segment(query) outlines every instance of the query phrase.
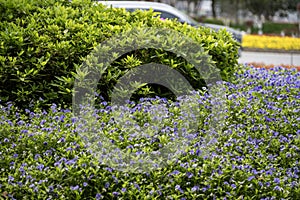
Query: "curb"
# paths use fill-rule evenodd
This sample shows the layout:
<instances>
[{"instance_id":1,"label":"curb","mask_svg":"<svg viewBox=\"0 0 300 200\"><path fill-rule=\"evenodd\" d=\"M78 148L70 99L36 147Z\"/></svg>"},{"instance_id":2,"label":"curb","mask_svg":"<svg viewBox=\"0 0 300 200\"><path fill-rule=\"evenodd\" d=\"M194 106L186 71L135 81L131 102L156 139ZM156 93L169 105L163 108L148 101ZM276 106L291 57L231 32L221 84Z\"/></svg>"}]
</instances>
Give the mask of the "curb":
<instances>
[{"instance_id":1,"label":"curb","mask_svg":"<svg viewBox=\"0 0 300 200\"><path fill-rule=\"evenodd\" d=\"M258 52L273 53L285 53L296 54L300 54L300 50L289 50L273 49L267 49L251 48L244 47L243 46L242 51L253 52Z\"/></svg>"}]
</instances>

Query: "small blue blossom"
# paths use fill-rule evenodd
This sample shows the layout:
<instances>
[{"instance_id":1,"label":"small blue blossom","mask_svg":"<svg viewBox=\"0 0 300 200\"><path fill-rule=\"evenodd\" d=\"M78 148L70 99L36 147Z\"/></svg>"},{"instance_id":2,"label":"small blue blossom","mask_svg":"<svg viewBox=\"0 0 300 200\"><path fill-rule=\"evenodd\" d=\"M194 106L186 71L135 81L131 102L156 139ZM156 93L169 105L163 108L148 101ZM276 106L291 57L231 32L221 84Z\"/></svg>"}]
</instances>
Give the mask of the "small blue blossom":
<instances>
[{"instance_id":1,"label":"small blue blossom","mask_svg":"<svg viewBox=\"0 0 300 200\"><path fill-rule=\"evenodd\" d=\"M248 179L248 181L250 181L254 179L256 177L254 176L250 176Z\"/></svg>"},{"instance_id":2,"label":"small blue blossom","mask_svg":"<svg viewBox=\"0 0 300 200\"><path fill-rule=\"evenodd\" d=\"M116 192L116 191L112 193L113 195L113 196L117 197L119 194L119 192Z\"/></svg>"},{"instance_id":3,"label":"small blue blossom","mask_svg":"<svg viewBox=\"0 0 300 200\"><path fill-rule=\"evenodd\" d=\"M97 193L95 197L96 199L97 200L103 199L103 196L101 194Z\"/></svg>"},{"instance_id":4,"label":"small blue blossom","mask_svg":"<svg viewBox=\"0 0 300 200\"><path fill-rule=\"evenodd\" d=\"M196 186L192 187L191 191L194 192L199 190L199 186Z\"/></svg>"},{"instance_id":5,"label":"small blue blossom","mask_svg":"<svg viewBox=\"0 0 300 200\"><path fill-rule=\"evenodd\" d=\"M104 187L107 188L109 188L110 184L109 182L106 182Z\"/></svg>"},{"instance_id":6,"label":"small blue blossom","mask_svg":"<svg viewBox=\"0 0 300 200\"><path fill-rule=\"evenodd\" d=\"M278 178L274 178L274 183L276 184L280 184L280 179Z\"/></svg>"},{"instance_id":7,"label":"small blue blossom","mask_svg":"<svg viewBox=\"0 0 300 200\"><path fill-rule=\"evenodd\" d=\"M70 189L73 190L79 190L79 186L77 185L75 186L71 186Z\"/></svg>"}]
</instances>

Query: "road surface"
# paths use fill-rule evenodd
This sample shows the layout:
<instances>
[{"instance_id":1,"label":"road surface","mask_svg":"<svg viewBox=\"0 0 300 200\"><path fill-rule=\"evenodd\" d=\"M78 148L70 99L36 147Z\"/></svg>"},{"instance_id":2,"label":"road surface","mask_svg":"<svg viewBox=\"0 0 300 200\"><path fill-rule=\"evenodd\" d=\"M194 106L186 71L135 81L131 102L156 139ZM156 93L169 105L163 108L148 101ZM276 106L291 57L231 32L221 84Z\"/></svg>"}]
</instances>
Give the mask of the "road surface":
<instances>
[{"instance_id":1,"label":"road surface","mask_svg":"<svg viewBox=\"0 0 300 200\"><path fill-rule=\"evenodd\" d=\"M261 52L257 52L243 51L238 61L242 64L247 63L254 62L258 63L271 64L277 65L284 64L298 66L300 66L300 54L292 53L279 53Z\"/></svg>"}]
</instances>

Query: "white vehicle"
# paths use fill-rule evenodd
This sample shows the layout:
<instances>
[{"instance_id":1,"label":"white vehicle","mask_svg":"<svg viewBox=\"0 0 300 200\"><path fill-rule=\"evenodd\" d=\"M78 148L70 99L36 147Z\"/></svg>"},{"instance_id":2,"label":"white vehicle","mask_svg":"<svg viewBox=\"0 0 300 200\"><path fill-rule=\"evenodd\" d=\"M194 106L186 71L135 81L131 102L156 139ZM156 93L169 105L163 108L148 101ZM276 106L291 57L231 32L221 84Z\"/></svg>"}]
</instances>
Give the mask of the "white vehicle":
<instances>
[{"instance_id":1,"label":"white vehicle","mask_svg":"<svg viewBox=\"0 0 300 200\"><path fill-rule=\"evenodd\" d=\"M163 3L152 2L138 1L98 1L98 2L103 4L109 6L117 8L124 8L129 11L133 11L138 9L143 10L148 10L152 9L155 12L159 12L160 14L160 18L167 19L176 19L180 22L182 23L186 23L192 26L205 26L213 29L217 31L220 29L225 29L229 32L232 33L233 37L239 42L241 43L242 39L242 34L241 32L231 28L224 26L212 24L202 23L197 22L187 15L186 14L171 6Z\"/></svg>"}]
</instances>

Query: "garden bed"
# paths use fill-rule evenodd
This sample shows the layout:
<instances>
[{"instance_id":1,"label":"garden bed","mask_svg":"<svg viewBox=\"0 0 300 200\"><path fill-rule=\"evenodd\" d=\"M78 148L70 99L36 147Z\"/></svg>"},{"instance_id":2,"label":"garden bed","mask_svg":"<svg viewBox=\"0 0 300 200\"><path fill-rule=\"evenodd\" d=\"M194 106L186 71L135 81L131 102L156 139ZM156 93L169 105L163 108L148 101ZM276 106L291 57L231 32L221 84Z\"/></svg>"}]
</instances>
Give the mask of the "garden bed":
<instances>
[{"instance_id":1,"label":"garden bed","mask_svg":"<svg viewBox=\"0 0 300 200\"><path fill-rule=\"evenodd\" d=\"M165 167L144 173L122 172L104 164L94 157L81 138L79 125L69 109L63 109L54 104L48 111L30 108L22 111L18 109L11 103L1 107L0 144L1 176L0 193L4 198L63 199L212 199L220 198L239 199L299 199L300 195L299 177L300 173L300 92L300 72L277 67L270 70L245 67L236 74L236 80L232 83L218 83L218 92L227 94L224 100L221 96L213 97L209 94L197 92L185 99L189 106L199 109L200 114L197 119L198 129L183 129L186 122L196 120L183 113L183 107L163 99L144 99L138 104L127 104L128 112L123 119L135 119L135 127L145 127L150 132L160 125L160 131L154 133L151 140L123 130L128 130L111 120L112 109L108 103L102 102L94 115L101 123L100 133L111 139L112 145L117 143L119 147L138 153L153 150L166 144L173 139L178 131L188 134L192 138L189 145L176 161L170 163ZM209 146L205 146L205 139L213 130L217 140ZM221 116L226 120L217 124L220 129L212 129L213 122ZM220 112L213 112L214 105L218 105L223 99L225 104L220 106ZM156 115L161 117L160 124L154 123Z\"/></svg>"},{"instance_id":2,"label":"garden bed","mask_svg":"<svg viewBox=\"0 0 300 200\"><path fill-rule=\"evenodd\" d=\"M2 76L0 108L0 199L190 199L300 199L299 167L300 155L300 73L295 69L288 69L277 67L269 69L237 65L238 45L227 31L212 32L206 28L196 28L168 20L163 22L153 16L152 12L127 12L123 9L110 9L100 5L96 6L88 0L84 4L80 1L49 0L3 1L4 13L1 17L0 25L3 38L2 59L0 70ZM161 41L165 48L143 48L122 56L108 67L99 82L101 88L95 92L96 105L91 111L87 105L80 105L72 98L75 80L91 77L86 69L78 67L85 60L87 65L98 66L98 70L103 71L103 62L92 56L88 56L89 60L84 59L95 45L123 32L137 29L143 32L132 32L139 37L138 42L155 41L158 37L145 27L168 29L180 32L203 47L220 71L223 80L208 88L189 60L175 54L172 50L186 48L197 51L187 53L193 58L200 56L199 49L185 43L174 34L167 34L168 38ZM170 66L186 76L196 91L188 95L169 100L162 97L146 98L147 94L162 94L148 92L147 87L141 95L145 98L137 98L122 106L112 105L108 97L116 82L132 69L148 63L154 63ZM138 45L118 40L110 40L112 46L119 50L123 47ZM111 48L104 47L101 55ZM77 85L79 89L87 85ZM171 46L177 43L184 46Z\"/></svg>"},{"instance_id":3,"label":"garden bed","mask_svg":"<svg viewBox=\"0 0 300 200\"><path fill-rule=\"evenodd\" d=\"M280 66L272 64L267 65L263 63L251 62L252 63L247 63L248 66L251 66L257 68L272 69L273 69L275 68ZM282 65L281 63L280 67L287 69L295 69L299 71L300 71L300 66L290 65Z\"/></svg>"},{"instance_id":4,"label":"garden bed","mask_svg":"<svg viewBox=\"0 0 300 200\"><path fill-rule=\"evenodd\" d=\"M244 35L243 38L242 43L242 47L246 49L253 49L257 51L261 50L264 51L284 52L288 51L297 53L300 52L300 38L286 37L275 36L257 35Z\"/></svg>"}]
</instances>

